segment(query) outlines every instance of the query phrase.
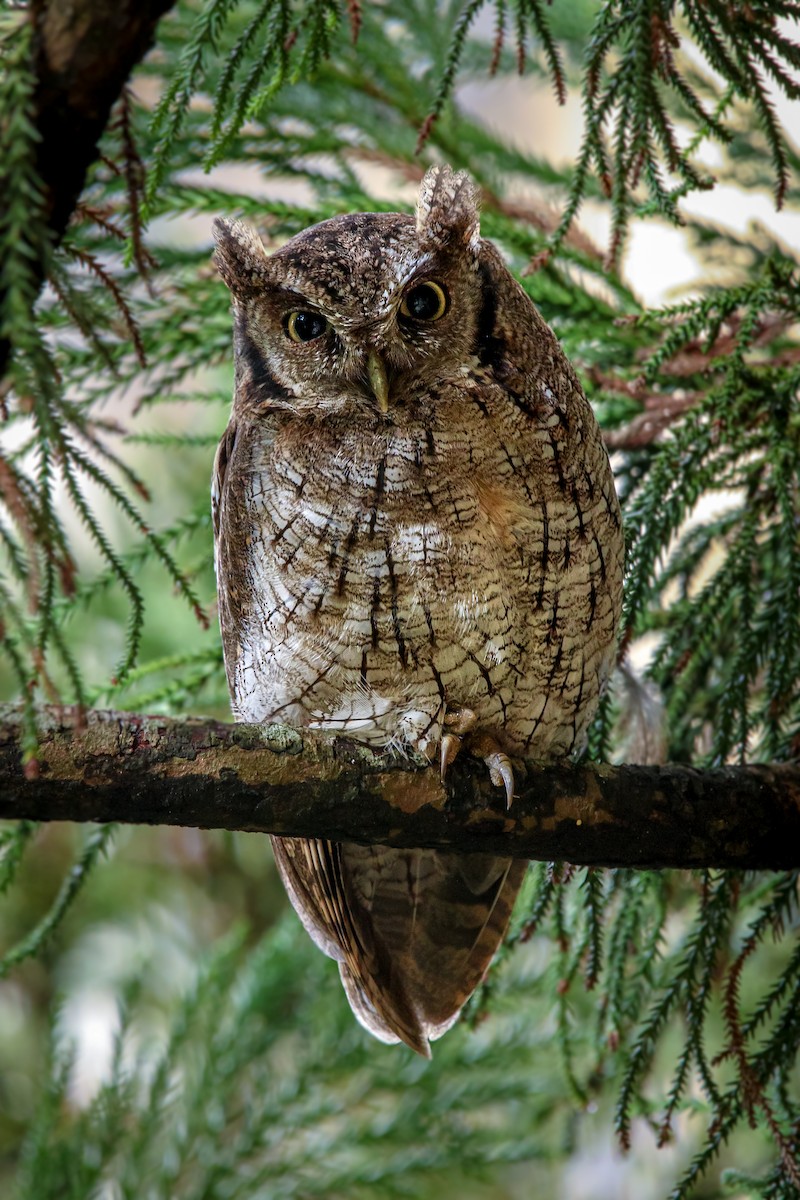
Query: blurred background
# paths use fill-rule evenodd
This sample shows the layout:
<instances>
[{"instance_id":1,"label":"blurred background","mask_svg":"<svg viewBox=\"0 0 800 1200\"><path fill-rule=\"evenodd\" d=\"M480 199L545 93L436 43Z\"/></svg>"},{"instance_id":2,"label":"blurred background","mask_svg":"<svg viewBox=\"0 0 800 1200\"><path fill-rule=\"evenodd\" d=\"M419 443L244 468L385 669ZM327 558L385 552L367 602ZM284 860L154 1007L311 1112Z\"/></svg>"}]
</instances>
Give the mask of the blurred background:
<instances>
[{"instance_id":1,"label":"blurred background","mask_svg":"<svg viewBox=\"0 0 800 1200\"><path fill-rule=\"evenodd\" d=\"M659 1135L664 1091L684 1042L680 1021L665 1030L648 1086L653 1108L638 1107L631 1151L623 1156L612 1129L617 1045L604 1026L609 1005L628 1003L610 985L583 987L581 895L588 885L572 871L536 865L518 907L510 944L459 1026L435 1047L432 1064L370 1040L349 1015L335 965L314 950L287 903L263 836L186 829L118 828L103 832L54 823L0 844L0 866L21 863L0 907L0 953L17 950L38 929L39 952L0 971L0 1195L125 1197L425 1196L647 1200L665 1196L702 1143L708 1120L701 1083L691 1084L666 1138ZM362 144L363 129L342 133L342 114L330 112L337 150L307 144L308 113L329 94L298 82L270 124L249 131L250 144L206 174L188 146L164 185L172 203L154 207L145 242L159 264L148 287L134 282L136 309L149 336L174 329L172 378L165 351L150 371L125 375L111 387L103 371L86 368L79 387L99 395L97 412L121 429L122 456L147 490L140 508L153 528L170 530L168 541L211 621L206 631L103 488L87 481L83 493L135 577L146 607L138 660L121 686L112 682L130 630L129 604L62 485L63 518L84 587L60 615L93 707L229 717L216 623L211 532L206 500L215 445L226 424L232 377L227 294L210 267L210 223L216 211L265 217L264 232L277 241L337 201L334 187L319 186L347 159L349 188L386 207L413 205L417 187L406 130L402 154L346 154L341 146ZM532 47L529 73L517 77L510 61L490 80L485 71L495 27L493 5L484 8L470 32L470 54L457 78L447 134L467 122L513 154L520 169L501 171L504 202L559 216L559 193L540 164L564 173L579 155L583 126L577 60L599 5L585 0L554 16L566 52L567 102L560 106ZM790 257L800 248L800 212L790 203L777 214L767 180L743 187L718 144L703 140L694 158L721 182L686 198L687 229L633 214L617 279L631 296L612 317L689 298L742 275L734 244L778 243ZM663 876L642 881L640 935L662 963L682 952L703 885L692 879ZM170 77L169 65L200 5L185 4L132 84L145 167L150 166L147 122ZM740 1127L721 1159L755 1171L767 1155L765 1131ZM591 243L603 248L611 235L610 205L599 194L583 204L578 224ZM786 949L766 944L755 955L743 986L743 1005L758 976L776 970ZM569 350L584 344L543 284L542 309ZM319 68L325 88L364 85L351 57ZM791 141L800 134L799 103L774 88L776 117ZM565 273L590 296L616 295L599 270L592 279L573 261ZM31 429L21 420L1 432L6 450L23 449ZM709 1055L724 1044L719 1000L710 1004ZM697 1196L752 1194L738 1184L724 1190L717 1168ZM647 664L659 637L645 633L632 648L637 667ZM12 672L0 663L0 701L15 702L19 692ZM408 39L401 15L389 6L398 45ZM432 70L420 51L409 52L423 81ZM548 924L530 916L547 894ZM733 235L705 239L697 232L712 225ZM614 403L600 395L597 410L615 419ZM703 512L710 520L726 499L717 495ZM189 120L193 132L204 119L201 100ZM95 186L114 195L101 171ZM64 894L78 874L74 903ZM653 980L627 978L634 991ZM603 884L613 908L615 883ZM685 37L680 52L698 57Z\"/></svg>"}]
</instances>

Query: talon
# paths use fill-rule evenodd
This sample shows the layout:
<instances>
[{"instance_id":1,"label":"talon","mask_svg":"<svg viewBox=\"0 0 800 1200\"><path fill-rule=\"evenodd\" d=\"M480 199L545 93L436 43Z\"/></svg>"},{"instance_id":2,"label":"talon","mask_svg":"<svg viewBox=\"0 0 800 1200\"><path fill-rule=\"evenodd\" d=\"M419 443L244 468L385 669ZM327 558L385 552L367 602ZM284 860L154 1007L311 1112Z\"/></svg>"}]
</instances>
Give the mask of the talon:
<instances>
[{"instance_id":1,"label":"talon","mask_svg":"<svg viewBox=\"0 0 800 1200\"><path fill-rule=\"evenodd\" d=\"M455 734L446 733L442 737L440 745L440 775L443 782L448 768L458 754L461 748L461 738Z\"/></svg>"},{"instance_id":2,"label":"talon","mask_svg":"<svg viewBox=\"0 0 800 1200\"><path fill-rule=\"evenodd\" d=\"M506 795L507 808L511 807L513 799L515 783L513 767L510 759L503 753L498 751L487 756L484 760L488 766L491 780L494 785L498 787L504 786Z\"/></svg>"},{"instance_id":3,"label":"talon","mask_svg":"<svg viewBox=\"0 0 800 1200\"><path fill-rule=\"evenodd\" d=\"M470 740L469 745L470 752L477 757L482 758L489 770L491 781L496 787L504 787L506 796L507 808L512 804L515 783L513 766L510 757L502 751L497 742L491 735L484 733L474 735Z\"/></svg>"}]
</instances>

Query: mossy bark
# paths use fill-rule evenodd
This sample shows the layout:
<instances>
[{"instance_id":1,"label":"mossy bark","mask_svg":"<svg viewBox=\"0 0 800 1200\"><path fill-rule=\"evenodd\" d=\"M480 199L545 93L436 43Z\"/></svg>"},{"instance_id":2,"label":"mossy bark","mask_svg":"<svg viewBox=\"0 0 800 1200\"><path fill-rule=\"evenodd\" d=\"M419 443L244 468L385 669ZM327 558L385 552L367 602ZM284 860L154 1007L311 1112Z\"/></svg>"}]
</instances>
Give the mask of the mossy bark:
<instances>
[{"instance_id":1,"label":"mossy bark","mask_svg":"<svg viewBox=\"0 0 800 1200\"><path fill-rule=\"evenodd\" d=\"M89 712L80 722L57 708L43 711L40 750L34 769L22 770L19 710L0 708L0 818L189 825L402 846L425 846L583 864L641 868L706 867L786 869L800 864L800 766L782 764L700 770L676 764L650 767L596 765L519 768L513 806L506 812L503 792L492 786L484 765L463 755L451 768L445 786L433 766L371 751L361 744L276 726L229 725L209 720L184 721L104 711Z\"/></svg>"}]
</instances>

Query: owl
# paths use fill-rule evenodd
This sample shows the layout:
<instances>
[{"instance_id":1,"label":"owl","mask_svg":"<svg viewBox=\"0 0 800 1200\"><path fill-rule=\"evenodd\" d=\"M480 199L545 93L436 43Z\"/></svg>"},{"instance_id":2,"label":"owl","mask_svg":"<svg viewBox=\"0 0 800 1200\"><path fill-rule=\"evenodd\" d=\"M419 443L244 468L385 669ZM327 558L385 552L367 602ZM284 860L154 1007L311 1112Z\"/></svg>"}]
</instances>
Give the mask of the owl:
<instances>
[{"instance_id":1,"label":"owl","mask_svg":"<svg viewBox=\"0 0 800 1200\"><path fill-rule=\"evenodd\" d=\"M446 770L459 751L481 758L510 803L516 759L553 762L580 749L615 658L623 556L620 514L609 462L591 409L555 337L491 243L480 236L476 188L468 175L443 166L427 171L414 216L394 213L342 215L305 229L269 256L256 233L236 220L215 222L216 263L233 297L235 382L232 416L216 455L213 494L219 609L226 668L234 715L246 722L275 722L357 739L377 748L422 752ZM353 1014L376 1037L430 1055L429 1043L447 1030L486 971L506 929L526 864L501 857L274 837L275 857L290 899L313 941L336 961Z\"/></svg>"}]
</instances>

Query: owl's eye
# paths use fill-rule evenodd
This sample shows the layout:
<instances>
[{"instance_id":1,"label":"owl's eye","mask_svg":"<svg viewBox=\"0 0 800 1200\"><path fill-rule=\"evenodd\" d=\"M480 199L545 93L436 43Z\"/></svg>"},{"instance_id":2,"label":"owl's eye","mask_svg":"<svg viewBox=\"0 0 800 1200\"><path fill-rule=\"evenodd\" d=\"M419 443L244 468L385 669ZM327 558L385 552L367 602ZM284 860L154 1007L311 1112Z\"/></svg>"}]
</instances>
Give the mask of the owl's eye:
<instances>
[{"instance_id":1,"label":"owl's eye","mask_svg":"<svg viewBox=\"0 0 800 1200\"><path fill-rule=\"evenodd\" d=\"M286 331L290 339L296 342L309 342L323 335L328 327L328 321L316 312L299 310L290 313L286 322Z\"/></svg>"},{"instance_id":2,"label":"owl's eye","mask_svg":"<svg viewBox=\"0 0 800 1200\"><path fill-rule=\"evenodd\" d=\"M400 315L419 321L434 321L443 316L447 308L448 300L447 295L441 285L432 281L425 281L412 287L404 297L400 307Z\"/></svg>"}]
</instances>

